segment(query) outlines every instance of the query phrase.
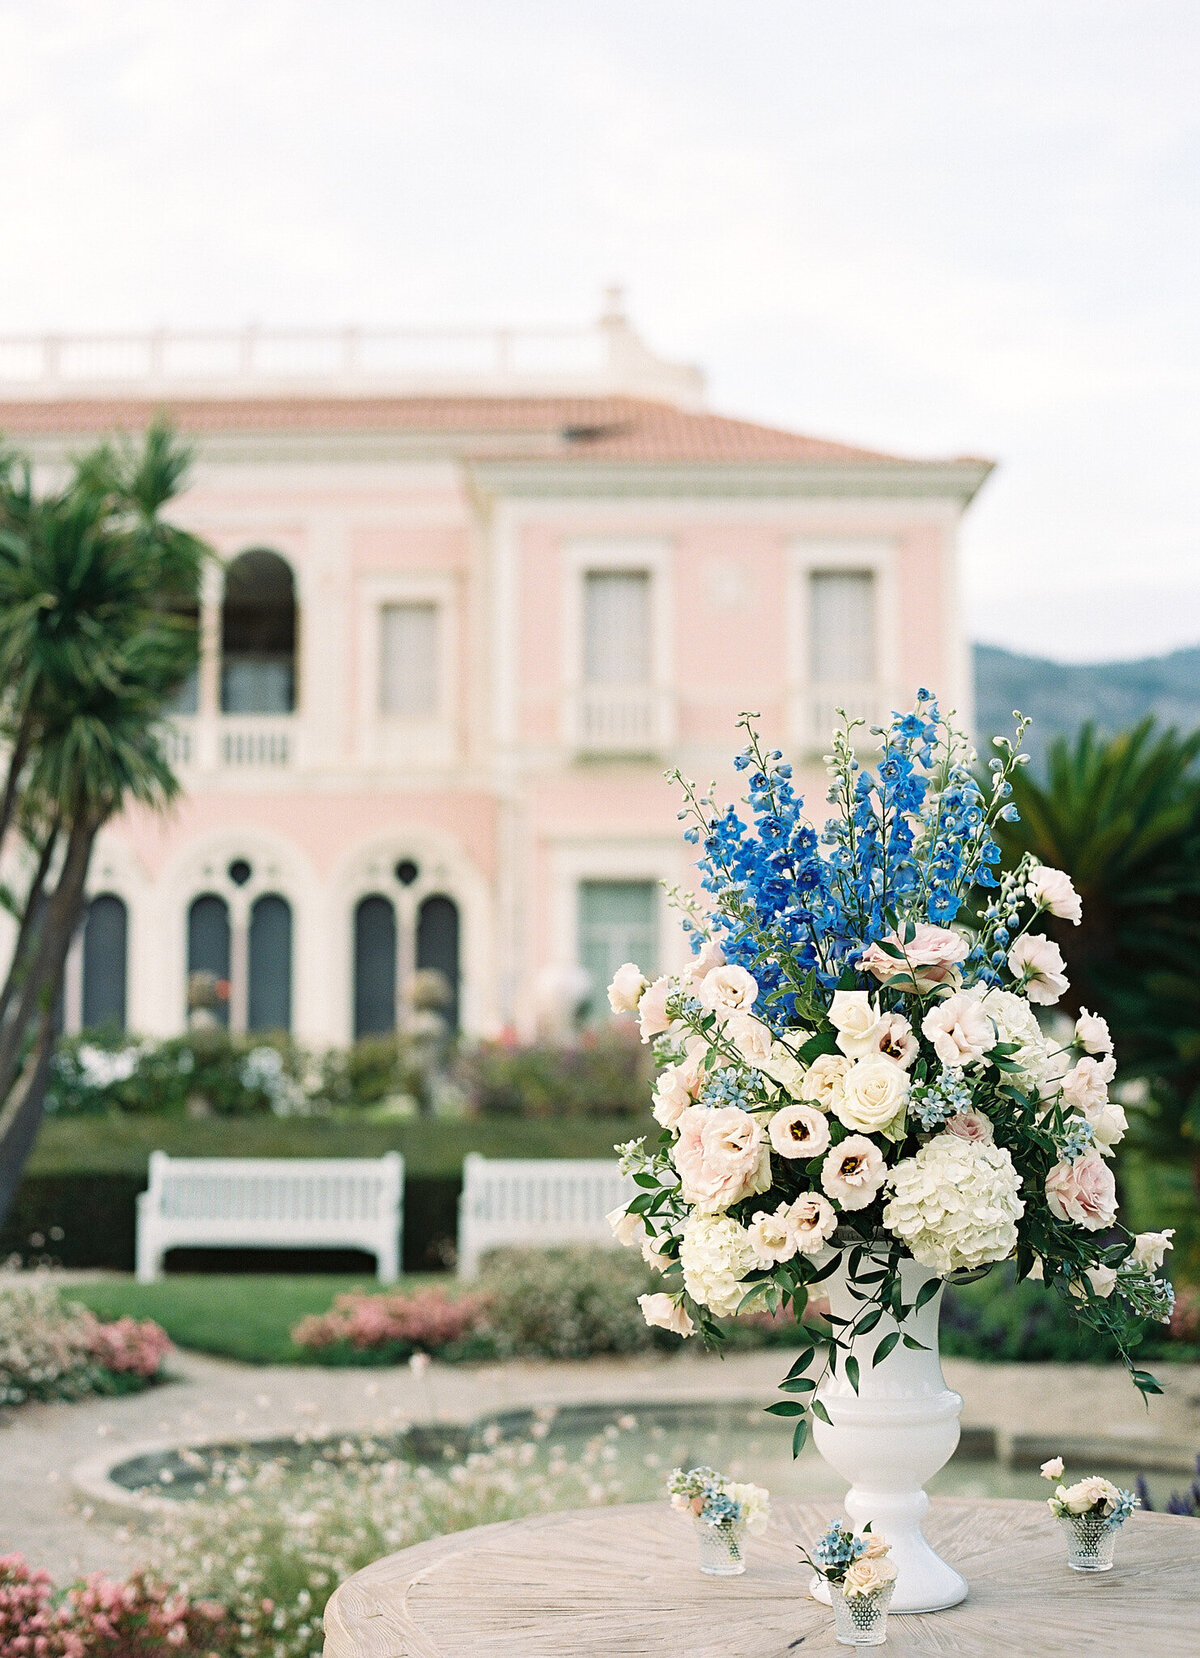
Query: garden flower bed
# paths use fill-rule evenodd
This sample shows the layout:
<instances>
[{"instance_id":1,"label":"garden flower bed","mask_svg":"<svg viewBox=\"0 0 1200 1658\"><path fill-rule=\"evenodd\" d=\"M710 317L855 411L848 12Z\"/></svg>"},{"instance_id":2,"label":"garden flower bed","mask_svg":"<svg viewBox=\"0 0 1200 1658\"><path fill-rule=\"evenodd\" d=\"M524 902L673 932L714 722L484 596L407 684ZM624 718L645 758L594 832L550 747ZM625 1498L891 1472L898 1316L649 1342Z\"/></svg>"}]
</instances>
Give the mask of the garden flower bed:
<instances>
[{"instance_id":1,"label":"garden flower bed","mask_svg":"<svg viewBox=\"0 0 1200 1658\"><path fill-rule=\"evenodd\" d=\"M12 1276L0 1284L0 1405L18 1405L30 1400L76 1399L91 1394L136 1391L161 1378L164 1361L172 1345L165 1332L154 1322L125 1316L110 1322L101 1321L88 1308L64 1301L54 1283L34 1275L24 1278Z\"/></svg>"}]
</instances>

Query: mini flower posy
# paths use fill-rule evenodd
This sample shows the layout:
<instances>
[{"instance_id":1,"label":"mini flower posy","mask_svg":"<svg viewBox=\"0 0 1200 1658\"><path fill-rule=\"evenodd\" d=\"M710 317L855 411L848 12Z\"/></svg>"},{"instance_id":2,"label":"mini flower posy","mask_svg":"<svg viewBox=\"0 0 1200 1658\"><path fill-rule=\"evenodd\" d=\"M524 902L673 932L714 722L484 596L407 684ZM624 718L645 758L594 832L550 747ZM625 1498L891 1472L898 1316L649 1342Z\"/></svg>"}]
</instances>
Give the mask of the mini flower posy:
<instances>
[{"instance_id":1,"label":"mini flower posy","mask_svg":"<svg viewBox=\"0 0 1200 1658\"><path fill-rule=\"evenodd\" d=\"M845 1261L858 1311L852 1320L805 1324L777 1414L795 1419L794 1450L801 1449L821 1375L841 1368L857 1390L859 1361L850 1349L885 1316L902 1325L938 1288L934 1280L905 1302L900 1264L910 1257L942 1279L1013 1258L1019 1277L1043 1276L1078 1317L1113 1339L1143 1394L1160 1388L1129 1356L1147 1320L1169 1320L1174 1296L1160 1271L1169 1233L1132 1235L1120 1228L1110 1159L1127 1123L1108 1090L1116 1068L1106 1021L1083 1009L1066 1039L1044 1032L1034 1008L1054 1006L1069 986L1060 949L1042 930L1047 915L1077 925L1082 904L1068 876L1026 857L1002 874L995 824L1015 819L1011 784L1027 722L1018 719L1016 742L998 737L986 782L977 773L974 753L924 690L913 709L873 732L882 754L873 772L859 760L856 721L845 721L826 757L833 813L820 832L807 819L780 751L764 751L751 714L741 717L748 743L734 763L747 780L746 817L683 780L685 839L700 849L701 897L673 889L694 954L687 970L651 980L632 962L620 967L608 992L614 1012L635 1013L661 1067L652 1102L661 1134L617 1148L638 1193L611 1217L616 1232L663 1272L663 1290L641 1302L648 1321L719 1343L719 1320L743 1310L792 1308L799 1323L813 1290ZM916 1338L893 1327L882 1333L869 1362Z\"/></svg>"},{"instance_id":2,"label":"mini flower posy","mask_svg":"<svg viewBox=\"0 0 1200 1658\"><path fill-rule=\"evenodd\" d=\"M1085 1477L1068 1486L1057 1483L1054 1495L1047 1500L1051 1514L1062 1523L1068 1537L1068 1564L1075 1570L1096 1572L1111 1569L1115 1533L1142 1503L1132 1491L1119 1488L1107 1478L1095 1475ZM1041 1465L1041 1477L1060 1483L1064 1476L1063 1458L1056 1457Z\"/></svg>"},{"instance_id":3,"label":"mini flower posy","mask_svg":"<svg viewBox=\"0 0 1200 1658\"><path fill-rule=\"evenodd\" d=\"M757 1536L765 1529L769 1518L769 1494L766 1489L753 1484L734 1481L707 1466L698 1466L687 1471L677 1468L668 1476L667 1489L672 1508L679 1514L692 1518L697 1526L700 1543L700 1569L708 1575L736 1575L744 1571L744 1540L746 1533Z\"/></svg>"}]
</instances>

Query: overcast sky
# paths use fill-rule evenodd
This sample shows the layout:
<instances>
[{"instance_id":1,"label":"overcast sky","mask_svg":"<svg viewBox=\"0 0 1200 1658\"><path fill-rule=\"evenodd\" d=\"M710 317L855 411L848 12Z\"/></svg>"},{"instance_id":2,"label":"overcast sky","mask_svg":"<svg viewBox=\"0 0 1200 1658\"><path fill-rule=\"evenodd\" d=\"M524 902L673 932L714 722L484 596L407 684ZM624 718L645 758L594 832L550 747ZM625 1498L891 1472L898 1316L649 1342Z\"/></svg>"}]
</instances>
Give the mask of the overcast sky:
<instances>
[{"instance_id":1,"label":"overcast sky","mask_svg":"<svg viewBox=\"0 0 1200 1658\"><path fill-rule=\"evenodd\" d=\"M1129 656L1200 642L1200 3L1190 0L388 0L0 0L0 332L175 325L590 321L605 282L625 283L633 318L659 352L703 363L716 407L898 452L989 454L1001 465L969 516L963 545L975 637L1075 659Z\"/></svg>"}]
</instances>

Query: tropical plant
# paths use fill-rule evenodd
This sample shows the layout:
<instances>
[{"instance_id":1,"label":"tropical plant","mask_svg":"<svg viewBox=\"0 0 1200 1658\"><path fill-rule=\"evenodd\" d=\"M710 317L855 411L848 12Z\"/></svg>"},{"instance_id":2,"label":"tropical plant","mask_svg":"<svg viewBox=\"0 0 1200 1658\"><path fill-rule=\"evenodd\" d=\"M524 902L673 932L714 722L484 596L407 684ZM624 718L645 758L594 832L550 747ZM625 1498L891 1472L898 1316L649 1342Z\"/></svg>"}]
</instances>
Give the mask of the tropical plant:
<instances>
[{"instance_id":1,"label":"tropical plant","mask_svg":"<svg viewBox=\"0 0 1200 1658\"><path fill-rule=\"evenodd\" d=\"M15 936L0 992L0 1218L7 1209L41 1119L66 952L80 920L92 850L101 827L131 801L160 809L179 789L159 738L162 714L197 660L196 597L205 548L195 537L163 520L163 510L183 486L189 457L163 425L154 425L139 448L106 442L76 461L65 487L37 494L30 464L11 454L0 459L0 739L8 755L0 792L0 899L13 919Z\"/></svg>"},{"instance_id":2,"label":"tropical plant","mask_svg":"<svg viewBox=\"0 0 1200 1658\"><path fill-rule=\"evenodd\" d=\"M1108 739L1087 724L1072 741L1059 737L1050 744L1044 775L1021 769L1011 779L1019 820L999 824L996 833L1010 868L1026 853L1069 874L1083 901L1080 925L1047 917L1047 928L1070 953L1071 983L1061 1005L1073 1014L1085 1007L1108 1021L1124 1077L1148 1080L1150 1110L1138 1114L1139 1139L1155 1155L1188 1158L1200 1187L1200 766L1200 730L1184 737L1147 719L1132 731Z\"/></svg>"}]
</instances>

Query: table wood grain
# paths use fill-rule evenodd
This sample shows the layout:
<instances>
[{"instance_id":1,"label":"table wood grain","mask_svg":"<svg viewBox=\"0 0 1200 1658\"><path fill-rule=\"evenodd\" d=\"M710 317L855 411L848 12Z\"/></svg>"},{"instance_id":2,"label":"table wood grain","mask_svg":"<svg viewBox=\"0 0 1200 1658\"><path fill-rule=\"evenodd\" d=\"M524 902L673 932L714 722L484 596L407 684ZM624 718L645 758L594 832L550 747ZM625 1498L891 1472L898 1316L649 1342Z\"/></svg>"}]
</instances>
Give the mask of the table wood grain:
<instances>
[{"instance_id":1,"label":"table wood grain","mask_svg":"<svg viewBox=\"0 0 1200 1658\"><path fill-rule=\"evenodd\" d=\"M790 1658L837 1654L830 1609L807 1598L809 1577L794 1544L815 1541L837 1506L826 1502L776 1503L768 1532L749 1541L745 1575L715 1580L698 1573L694 1531L663 1502L557 1513L491 1525L433 1540L377 1562L340 1586L325 1612L325 1658ZM1115 1568L1107 1574L1079 1575L1065 1565L1065 1539L1044 1505L1036 1502L936 1499L925 1526L932 1543L969 1580L969 1597L956 1609L889 1618L886 1653L936 1658L1200 1658L1200 1521L1158 1514L1135 1514L1117 1537Z\"/></svg>"}]
</instances>

